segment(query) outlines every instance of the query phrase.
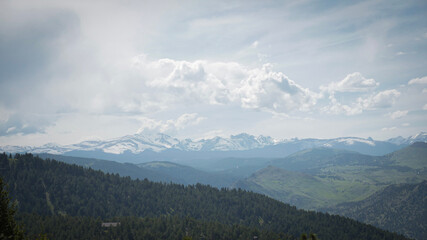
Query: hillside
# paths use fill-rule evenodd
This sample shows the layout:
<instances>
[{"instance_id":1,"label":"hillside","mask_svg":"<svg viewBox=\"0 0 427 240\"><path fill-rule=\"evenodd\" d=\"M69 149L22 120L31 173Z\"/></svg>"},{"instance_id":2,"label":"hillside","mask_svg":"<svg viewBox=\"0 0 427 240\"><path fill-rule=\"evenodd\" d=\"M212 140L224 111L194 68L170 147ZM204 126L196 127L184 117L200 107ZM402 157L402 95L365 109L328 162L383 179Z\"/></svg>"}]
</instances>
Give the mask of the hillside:
<instances>
[{"instance_id":1,"label":"hillside","mask_svg":"<svg viewBox=\"0 0 427 240\"><path fill-rule=\"evenodd\" d=\"M307 209L313 209L331 206L344 202L362 200L377 191L391 184L404 183L418 183L427 179L427 143L416 143L405 148L384 156L376 157L349 151L326 148L319 148L304 150L281 159L271 160L270 165L283 169L281 171L270 168L261 170L248 178L235 184L234 186L263 193L286 202L291 202L295 196L301 197L305 201L295 201L296 206ZM301 179L292 185L288 179ZM304 176L297 174L297 172L306 174ZM314 190L312 186L317 186Z\"/></svg>"},{"instance_id":2,"label":"hillside","mask_svg":"<svg viewBox=\"0 0 427 240\"><path fill-rule=\"evenodd\" d=\"M339 204L340 205L324 210L329 212L345 216L386 229L396 231L412 238L420 239L424 239L427 234L427 180L417 184L403 184L391 185L362 201Z\"/></svg>"},{"instance_id":3,"label":"hillside","mask_svg":"<svg viewBox=\"0 0 427 240\"><path fill-rule=\"evenodd\" d=\"M422 171L427 174L426 170L427 166L427 143L423 142L416 142L405 148L386 155L385 158L389 159L392 163L394 165L408 167Z\"/></svg>"},{"instance_id":4,"label":"hillside","mask_svg":"<svg viewBox=\"0 0 427 240\"><path fill-rule=\"evenodd\" d=\"M142 180L146 178L149 180L157 182L164 182L177 181L173 177L163 174L141 167L136 166L135 164L127 163L121 163L113 161L91 158L76 157L43 153L38 155L39 157L45 159L53 159L70 164L74 164L88 168L91 168L95 170L100 170L106 173L120 174L120 176L128 176L134 179L140 179Z\"/></svg>"},{"instance_id":5,"label":"hillside","mask_svg":"<svg viewBox=\"0 0 427 240\"><path fill-rule=\"evenodd\" d=\"M113 161L90 158L74 157L61 155L45 154L39 154L38 156L44 159L53 159L70 164L74 164L85 167L89 167L95 170L100 170L106 173L111 173L118 174L125 177L128 176L134 179L147 179L151 181L168 183L171 182L186 185L200 183L210 185L216 187L229 187L237 178L225 173L210 173L175 163L162 161L150 162L138 164L128 163L121 163Z\"/></svg>"},{"instance_id":6,"label":"hillside","mask_svg":"<svg viewBox=\"0 0 427 240\"><path fill-rule=\"evenodd\" d=\"M289 171L279 168L270 166L254 173L250 178L238 181L232 186L236 188L249 189L255 192L261 193L283 202L298 206L298 207L306 209L313 209L319 205L328 204L332 201L331 197L339 198L334 188L310 175L305 173Z\"/></svg>"},{"instance_id":7,"label":"hillside","mask_svg":"<svg viewBox=\"0 0 427 240\"><path fill-rule=\"evenodd\" d=\"M20 223L25 226L26 235L33 239L38 239L39 233L44 232L49 239L72 240L79 239L96 240L109 240L113 239L128 240L140 239L141 240L152 240L159 239L166 240L189 239L254 239L255 236L261 239L295 239L294 237L281 233L277 233L265 230L260 230L254 227L249 227L237 224L230 225L222 224L218 222L207 222L188 217L164 216L150 218L130 217L115 217L105 221L108 222L121 223L114 227L103 227L101 219L93 217L69 216L41 216L33 214L21 214L18 217Z\"/></svg>"},{"instance_id":8,"label":"hillside","mask_svg":"<svg viewBox=\"0 0 427 240\"><path fill-rule=\"evenodd\" d=\"M162 161L156 161L152 162L137 164L137 166L143 169L147 169L154 172L167 176L169 176L173 179L172 182L186 185L199 183L208 185L216 187L229 187L238 178L230 174L214 172L207 172L183 165L170 162Z\"/></svg>"},{"instance_id":9,"label":"hillside","mask_svg":"<svg viewBox=\"0 0 427 240\"><path fill-rule=\"evenodd\" d=\"M186 187L182 185L154 183L149 181L132 180L128 177L123 179L117 175L108 174L51 160L43 160L30 154L18 155L11 159L2 153L0 160L2 175L9 184L11 196L18 201L18 210L22 213L30 213L45 216L55 215L70 216L94 217L104 219L122 216L149 217L158 217L168 215L179 217L191 217L198 220L210 222L215 221L227 225L238 224L263 230L287 234L297 237L302 233L315 232L322 239L404 239L403 237L342 217L300 210L262 195L240 190L234 190L218 189L198 184Z\"/></svg>"},{"instance_id":10,"label":"hillside","mask_svg":"<svg viewBox=\"0 0 427 240\"><path fill-rule=\"evenodd\" d=\"M272 160L270 164L285 169L293 171L308 171L312 172L326 167L333 166L365 165L368 166L376 165L375 158L374 156L365 155L360 153L351 151L323 147L321 148L314 148L300 151L289 156L285 158L280 159Z\"/></svg>"},{"instance_id":11,"label":"hillside","mask_svg":"<svg viewBox=\"0 0 427 240\"><path fill-rule=\"evenodd\" d=\"M427 143L414 143L408 147L380 157L364 155L354 152L324 148L309 149L294 154L282 159L276 159L270 162L273 166L262 169L243 180L236 182L234 187L265 194L281 201L293 204L300 208L321 210L326 208L335 213L341 213L341 210L333 211L334 206L344 203L361 201L386 187L394 184L405 183L415 184L427 180ZM384 226L381 219L371 217L369 221L360 217L356 219L380 226ZM401 210L406 209L409 215L411 210L416 212L415 208L405 208L405 202L397 202L395 208L397 213ZM403 227L395 229L404 234L412 233L412 226L402 224ZM419 214L413 211L413 215ZM405 221L402 217L400 221Z\"/></svg>"}]
</instances>

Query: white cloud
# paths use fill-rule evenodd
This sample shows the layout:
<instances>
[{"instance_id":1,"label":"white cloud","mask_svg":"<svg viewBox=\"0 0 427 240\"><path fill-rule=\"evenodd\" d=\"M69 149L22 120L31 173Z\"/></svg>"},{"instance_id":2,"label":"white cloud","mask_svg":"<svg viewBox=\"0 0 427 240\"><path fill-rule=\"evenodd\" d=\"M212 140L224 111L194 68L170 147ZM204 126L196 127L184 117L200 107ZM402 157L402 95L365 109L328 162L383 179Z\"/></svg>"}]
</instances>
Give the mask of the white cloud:
<instances>
[{"instance_id":1,"label":"white cloud","mask_svg":"<svg viewBox=\"0 0 427 240\"><path fill-rule=\"evenodd\" d=\"M319 95L297 84L282 73L273 71L270 64L266 64L259 68L248 68L235 62L211 62L198 60L193 62L183 61L178 61L170 59L162 59L155 61L148 61L145 56L139 56L134 59L134 66L139 69L142 76L147 79L145 83L148 87L153 88L157 91L170 97L173 96L173 101L200 102L217 105L226 104L237 104L244 108L257 109L279 113L283 113L295 110L307 111L314 106Z\"/></svg>"},{"instance_id":2,"label":"white cloud","mask_svg":"<svg viewBox=\"0 0 427 240\"><path fill-rule=\"evenodd\" d=\"M386 128L382 128L381 131L392 131L397 130L397 127L388 127L390 128L384 127Z\"/></svg>"},{"instance_id":3,"label":"white cloud","mask_svg":"<svg viewBox=\"0 0 427 240\"><path fill-rule=\"evenodd\" d=\"M427 84L427 76L425 76L421 78L417 78L411 79L408 83L408 85L419 84Z\"/></svg>"},{"instance_id":4,"label":"white cloud","mask_svg":"<svg viewBox=\"0 0 427 240\"><path fill-rule=\"evenodd\" d=\"M333 82L331 83L327 86L321 86L320 88L325 91L332 92L367 92L372 90L376 88L379 84L373 79L369 79L365 78L362 74L358 72L354 72L354 73L349 74L342 80L338 82Z\"/></svg>"},{"instance_id":5,"label":"white cloud","mask_svg":"<svg viewBox=\"0 0 427 240\"><path fill-rule=\"evenodd\" d=\"M373 110L381 108L388 108L392 106L396 101L396 100L401 94L400 92L394 89L390 89L392 90L387 90L358 97L355 101L351 102L351 101L347 104L342 103L337 100L334 94L329 94L329 105L321 108L322 113L323 112L335 114L341 114L343 113L350 116L360 114L367 110Z\"/></svg>"},{"instance_id":6,"label":"white cloud","mask_svg":"<svg viewBox=\"0 0 427 240\"><path fill-rule=\"evenodd\" d=\"M358 98L358 102L363 108L364 109L371 109L386 108L390 107L394 104L396 100L401 94L400 92L394 89L390 89L392 90L386 90L370 96L367 98Z\"/></svg>"},{"instance_id":7,"label":"white cloud","mask_svg":"<svg viewBox=\"0 0 427 240\"><path fill-rule=\"evenodd\" d=\"M20 113L15 114L11 114L7 119L0 121L0 136L6 136L18 134L25 135L39 133L44 133L47 127L54 125L55 118L51 116L50 118L46 116L36 114Z\"/></svg>"},{"instance_id":8,"label":"white cloud","mask_svg":"<svg viewBox=\"0 0 427 240\"><path fill-rule=\"evenodd\" d=\"M427 110L427 105L426 103L423 107L423 110Z\"/></svg>"},{"instance_id":9,"label":"white cloud","mask_svg":"<svg viewBox=\"0 0 427 240\"><path fill-rule=\"evenodd\" d=\"M399 119L407 115L408 111L406 110L402 111L396 111L389 114L388 115L393 119Z\"/></svg>"},{"instance_id":10,"label":"white cloud","mask_svg":"<svg viewBox=\"0 0 427 240\"><path fill-rule=\"evenodd\" d=\"M251 47L256 48L258 47L259 43L258 41L254 41L251 45Z\"/></svg>"},{"instance_id":11,"label":"white cloud","mask_svg":"<svg viewBox=\"0 0 427 240\"><path fill-rule=\"evenodd\" d=\"M158 133L158 132L171 134L179 130L184 129L189 126L196 125L207 118L199 117L197 113L192 113L190 114L186 113L175 119L170 119L165 121L152 119L151 118L143 117L137 118L141 123L141 128L136 132L141 133Z\"/></svg>"},{"instance_id":12,"label":"white cloud","mask_svg":"<svg viewBox=\"0 0 427 240\"><path fill-rule=\"evenodd\" d=\"M349 105L343 104L337 101L333 94L329 96L329 101L330 101L328 106L322 108L321 111L323 112L335 114L341 114L343 113L349 116L359 114L363 112L363 108L358 104L352 103L354 104Z\"/></svg>"},{"instance_id":13,"label":"white cloud","mask_svg":"<svg viewBox=\"0 0 427 240\"><path fill-rule=\"evenodd\" d=\"M250 71L248 77L241 81L241 86L236 90L239 95L242 106L246 108L263 109L270 111L281 113L285 113L294 110L307 111L316 104L316 102L318 95L308 89L302 87L291 80L287 76L280 72L275 72L271 70L271 65L266 64L260 69L254 69Z\"/></svg>"}]
</instances>

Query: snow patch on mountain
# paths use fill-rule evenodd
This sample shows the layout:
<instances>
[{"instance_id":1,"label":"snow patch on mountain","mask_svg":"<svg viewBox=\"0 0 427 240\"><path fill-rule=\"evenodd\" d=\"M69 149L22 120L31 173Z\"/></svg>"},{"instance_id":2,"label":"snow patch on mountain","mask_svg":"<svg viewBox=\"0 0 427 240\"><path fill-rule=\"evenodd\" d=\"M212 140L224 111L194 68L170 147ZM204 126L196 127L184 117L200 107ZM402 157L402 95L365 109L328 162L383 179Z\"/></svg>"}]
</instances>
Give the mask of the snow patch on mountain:
<instances>
[{"instance_id":1,"label":"snow patch on mountain","mask_svg":"<svg viewBox=\"0 0 427 240\"><path fill-rule=\"evenodd\" d=\"M101 151L106 153L121 154L128 152L136 154L149 150L156 152L161 152L170 149L185 151L240 151L254 149L258 149L279 144L293 144L298 145L300 149L305 149L319 147L344 148L362 146L373 148L378 144L391 143L399 146L408 145L418 141L427 142L427 133L423 132L407 138L399 137L390 139L386 142L376 141L371 138L367 138L347 137L331 139L300 139L296 138L290 139L278 140L268 136L255 136L244 133L233 135L227 138L223 137L217 137L206 139L196 140L188 139L180 140L162 133L146 135L141 133L105 140L89 140L74 144L62 146L53 143L49 143L39 147L21 146L0 146L0 151L5 152L24 152L41 153L62 154L73 151Z\"/></svg>"},{"instance_id":2,"label":"snow patch on mountain","mask_svg":"<svg viewBox=\"0 0 427 240\"><path fill-rule=\"evenodd\" d=\"M355 138L351 138L352 137L348 138L339 138L334 141L341 143L344 143L348 145L354 145L356 143L362 143L367 144L371 146L375 146L375 142L371 139Z\"/></svg>"},{"instance_id":3,"label":"snow patch on mountain","mask_svg":"<svg viewBox=\"0 0 427 240\"><path fill-rule=\"evenodd\" d=\"M416 142L427 142L427 132L421 132L417 134L416 135L405 138L401 136L396 137L388 140L387 141L396 145L409 145Z\"/></svg>"}]
</instances>

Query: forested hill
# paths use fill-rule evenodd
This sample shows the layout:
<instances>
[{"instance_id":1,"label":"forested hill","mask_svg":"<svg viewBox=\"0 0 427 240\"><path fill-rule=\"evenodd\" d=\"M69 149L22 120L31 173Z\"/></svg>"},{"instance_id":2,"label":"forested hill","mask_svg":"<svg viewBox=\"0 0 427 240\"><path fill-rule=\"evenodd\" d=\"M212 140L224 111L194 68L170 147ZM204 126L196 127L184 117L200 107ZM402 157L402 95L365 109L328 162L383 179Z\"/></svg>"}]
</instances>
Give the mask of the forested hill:
<instances>
[{"instance_id":1,"label":"forested hill","mask_svg":"<svg viewBox=\"0 0 427 240\"><path fill-rule=\"evenodd\" d=\"M417 239L424 239L427 234L427 180L417 184L399 184L391 185L362 201L344 203L324 210L346 216L386 229L397 231L403 233L407 236Z\"/></svg>"},{"instance_id":2,"label":"forested hill","mask_svg":"<svg viewBox=\"0 0 427 240\"><path fill-rule=\"evenodd\" d=\"M67 216L92 217L104 219L122 216L149 217L173 216L180 218L190 217L205 222L216 222L227 225L238 224L249 227L255 227L262 230L288 234L297 237L302 233L316 232L320 239L406 239L402 236L381 230L369 225L363 224L347 218L320 213L300 210L288 205L259 194L238 190L217 189L212 187L201 185L187 186L172 184L153 183L147 180L133 180L129 177L123 178L117 175L107 174L74 165L70 165L53 160L43 160L30 154L21 155L17 154L11 159L5 154L0 154L0 165L1 175L9 185L9 190L12 198L18 200L18 212L44 216Z\"/></svg>"}]
</instances>

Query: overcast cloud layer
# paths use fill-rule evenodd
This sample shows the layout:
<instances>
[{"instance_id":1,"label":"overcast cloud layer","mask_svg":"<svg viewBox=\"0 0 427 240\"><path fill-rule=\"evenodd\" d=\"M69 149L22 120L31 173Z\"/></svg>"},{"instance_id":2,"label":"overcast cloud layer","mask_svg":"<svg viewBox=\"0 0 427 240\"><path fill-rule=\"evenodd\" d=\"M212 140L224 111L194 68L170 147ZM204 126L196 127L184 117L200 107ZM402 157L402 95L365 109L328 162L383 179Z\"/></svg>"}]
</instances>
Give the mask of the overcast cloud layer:
<instances>
[{"instance_id":1,"label":"overcast cloud layer","mask_svg":"<svg viewBox=\"0 0 427 240\"><path fill-rule=\"evenodd\" d=\"M346 3L339 1L156 1L0 1L0 145L39 145L49 142L66 144L94 138L110 138L129 134L162 132L181 138L198 138L241 133L270 135L277 138L306 137L327 138L345 136L373 137L381 140L399 135L408 136L427 129L427 3L423 1L357 1Z\"/></svg>"}]
</instances>

